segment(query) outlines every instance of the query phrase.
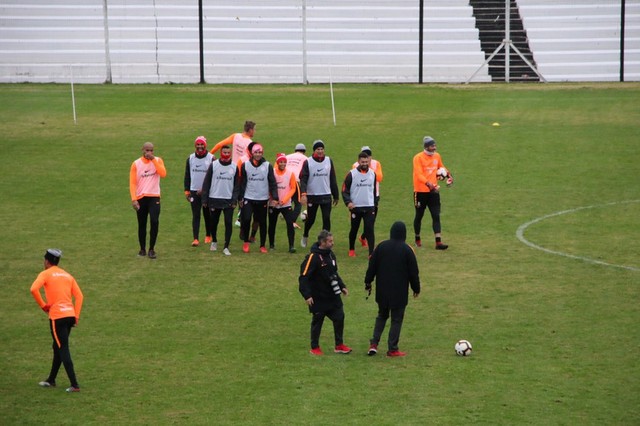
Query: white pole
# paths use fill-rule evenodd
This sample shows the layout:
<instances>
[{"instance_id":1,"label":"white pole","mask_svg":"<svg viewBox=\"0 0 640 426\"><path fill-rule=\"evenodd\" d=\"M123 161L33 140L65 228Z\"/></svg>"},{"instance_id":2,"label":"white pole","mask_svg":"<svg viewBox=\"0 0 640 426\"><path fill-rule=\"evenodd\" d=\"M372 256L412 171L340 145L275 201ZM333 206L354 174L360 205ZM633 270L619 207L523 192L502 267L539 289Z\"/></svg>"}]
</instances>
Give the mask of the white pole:
<instances>
[{"instance_id":1,"label":"white pole","mask_svg":"<svg viewBox=\"0 0 640 426\"><path fill-rule=\"evenodd\" d=\"M333 123L335 127L336 125L336 118L335 107L333 90L332 79L332 72L330 64L329 66L329 79L330 87L331 99L333 118Z\"/></svg>"},{"instance_id":2,"label":"white pole","mask_svg":"<svg viewBox=\"0 0 640 426\"><path fill-rule=\"evenodd\" d=\"M511 16L510 0L505 0L505 38L504 42L505 46L505 82L510 82L510 49L511 45L510 28L510 14Z\"/></svg>"},{"instance_id":3,"label":"white pole","mask_svg":"<svg viewBox=\"0 0 640 426\"><path fill-rule=\"evenodd\" d=\"M112 83L112 75L110 55L109 31L108 16L108 9L107 0L103 0L103 23L104 27L105 49L105 55L106 77L105 83Z\"/></svg>"},{"instance_id":4,"label":"white pole","mask_svg":"<svg viewBox=\"0 0 640 426\"><path fill-rule=\"evenodd\" d=\"M303 75L302 76L302 84L308 84L307 63L307 40L306 36L307 30L306 5L306 0L303 0L302 3L302 71Z\"/></svg>"},{"instance_id":5,"label":"white pole","mask_svg":"<svg viewBox=\"0 0 640 426\"><path fill-rule=\"evenodd\" d=\"M73 74L73 69L71 65L70 64L71 88L72 106L73 110L73 114L74 124L77 124L76 108L75 103L74 87Z\"/></svg>"}]
</instances>

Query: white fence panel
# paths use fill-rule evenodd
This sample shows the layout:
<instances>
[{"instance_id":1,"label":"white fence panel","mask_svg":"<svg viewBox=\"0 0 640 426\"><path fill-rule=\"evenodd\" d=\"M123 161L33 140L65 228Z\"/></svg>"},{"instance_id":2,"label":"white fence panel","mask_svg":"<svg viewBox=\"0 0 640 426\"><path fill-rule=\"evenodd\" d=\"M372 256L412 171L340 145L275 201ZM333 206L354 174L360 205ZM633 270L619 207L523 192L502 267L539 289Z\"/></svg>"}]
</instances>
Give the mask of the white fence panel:
<instances>
[{"instance_id":1,"label":"white fence panel","mask_svg":"<svg viewBox=\"0 0 640 426\"><path fill-rule=\"evenodd\" d=\"M423 61L419 64L419 0L203 0L204 58L204 78L207 83L328 83L330 75L334 82L418 82L421 64L423 82L465 82L484 62L472 7L467 0L424 0ZM2 0L0 4L0 82L69 82L72 68L75 81L81 83L98 83L109 81L116 83L192 83L200 81L200 60L198 0ZM550 81L613 81L619 78L620 0L517 0L539 71ZM640 80L640 0L626 0L625 57L624 80ZM473 81L489 81L488 68L484 67Z\"/></svg>"}]
</instances>

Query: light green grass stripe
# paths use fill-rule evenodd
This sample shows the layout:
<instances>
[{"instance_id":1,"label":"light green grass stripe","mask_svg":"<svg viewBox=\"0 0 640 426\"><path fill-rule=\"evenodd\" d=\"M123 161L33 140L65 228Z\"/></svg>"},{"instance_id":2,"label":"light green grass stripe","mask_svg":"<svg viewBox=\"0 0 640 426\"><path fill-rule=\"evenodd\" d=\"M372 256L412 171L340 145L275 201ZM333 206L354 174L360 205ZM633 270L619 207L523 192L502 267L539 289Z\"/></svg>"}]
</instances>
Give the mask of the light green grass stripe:
<instances>
[{"instance_id":1,"label":"light green grass stripe","mask_svg":"<svg viewBox=\"0 0 640 426\"><path fill-rule=\"evenodd\" d=\"M549 249L536 244L528 240L524 237L524 233L527 228L532 225L547 219L558 216L577 212L583 210L614 205L634 203L640 202L640 200L629 200L625 201L612 202L604 204L585 206L561 211L546 215L525 223L517 228L516 235L519 240L528 246L542 251L548 253L599 265L625 269L633 271L640 271L640 268L629 266L614 264L593 259L581 256L574 255Z\"/></svg>"}]
</instances>

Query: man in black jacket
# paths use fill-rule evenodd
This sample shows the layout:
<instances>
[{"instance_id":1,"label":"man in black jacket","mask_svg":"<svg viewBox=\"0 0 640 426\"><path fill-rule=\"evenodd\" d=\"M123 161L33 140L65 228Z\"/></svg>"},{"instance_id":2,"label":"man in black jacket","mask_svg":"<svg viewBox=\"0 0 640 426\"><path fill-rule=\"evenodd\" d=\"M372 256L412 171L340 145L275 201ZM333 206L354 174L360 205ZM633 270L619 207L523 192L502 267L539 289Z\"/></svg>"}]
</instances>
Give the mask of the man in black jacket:
<instances>
[{"instance_id":1,"label":"man in black jacket","mask_svg":"<svg viewBox=\"0 0 640 426\"><path fill-rule=\"evenodd\" d=\"M365 277L365 290L371 292L372 282L376 278L376 301L378 305L378 312L368 354L374 356L377 352L377 348L387 320L391 315L391 324L388 339L388 349L387 356L394 357L406 356L405 352L399 351L398 344L405 311L408 301L408 290L410 284L414 298L419 296L420 288L419 269L414 251L406 242L406 225L402 222L397 220L392 226L390 232L390 239L382 242L375 248L369 262Z\"/></svg>"},{"instance_id":2,"label":"man in black jacket","mask_svg":"<svg viewBox=\"0 0 640 426\"><path fill-rule=\"evenodd\" d=\"M341 294L348 296L348 291L342 279L338 274L336 255L332 252L333 242L333 236L328 230L322 230L318 236L318 240L311 248L310 252L301 264L299 280L299 291L304 299L312 315L311 326L311 348L310 353L314 355L322 355L323 353L319 345L319 340L324 319L327 316L333 323L335 344L334 353L349 354L352 350L343 343L344 316L343 304L341 298Z\"/></svg>"}]
</instances>

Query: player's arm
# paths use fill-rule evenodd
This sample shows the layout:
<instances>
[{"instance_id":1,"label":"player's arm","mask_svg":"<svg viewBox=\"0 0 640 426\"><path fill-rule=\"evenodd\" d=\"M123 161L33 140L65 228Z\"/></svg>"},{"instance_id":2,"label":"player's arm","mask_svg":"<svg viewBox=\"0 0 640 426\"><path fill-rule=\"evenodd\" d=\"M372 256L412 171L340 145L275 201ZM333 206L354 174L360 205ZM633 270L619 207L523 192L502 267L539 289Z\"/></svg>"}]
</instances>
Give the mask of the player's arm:
<instances>
[{"instance_id":1,"label":"player's arm","mask_svg":"<svg viewBox=\"0 0 640 426\"><path fill-rule=\"evenodd\" d=\"M376 177L376 182L381 183L383 179L383 174L381 162L377 161L377 167L375 171Z\"/></svg>"},{"instance_id":2,"label":"player's arm","mask_svg":"<svg viewBox=\"0 0 640 426\"><path fill-rule=\"evenodd\" d=\"M189 158L187 158L186 163L184 179L184 192L188 200L190 193L191 176L190 169L190 165Z\"/></svg>"},{"instance_id":3,"label":"player's arm","mask_svg":"<svg viewBox=\"0 0 640 426\"><path fill-rule=\"evenodd\" d=\"M213 163L212 163L207 170L203 182L203 186L201 189L201 197L202 203L206 205L207 204L209 195L212 178L213 168Z\"/></svg>"},{"instance_id":4,"label":"player's arm","mask_svg":"<svg viewBox=\"0 0 640 426\"><path fill-rule=\"evenodd\" d=\"M372 188L374 200L375 205L377 206L379 199L378 187L375 183L376 181L377 183L377 173L375 172L373 172L375 177L374 179L374 184L371 186L374 188Z\"/></svg>"},{"instance_id":5,"label":"player's arm","mask_svg":"<svg viewBox=\"0 0 640 426\"><path fill-rule=\"evenodd\" d=\"M209 152L212 154L214 154L222 148L223 146L228 145L232 145L234 137L234 133L223 140L217 143Z\"/></svg>"},{"instance_id":6,"label":"player's arm","mask_svg":"<svg viewBox=\"0 0 640 426\"><path fill-rule=\"evenodd\" d=\"M46 312L48 311L47 304L42 297L40 290L44 286L44 281L39 275L31 285L30 291L34 299L41 309L42 309Z\"/></svg>"},{"instance_id":7,"label":"player's arm","mask_svg":"<svg viewBox=\"0 0 640 426\"><path fill-rule=\"evenodd\" d=\"M418 263L416 258L415 253L411 247L407 245L405 249L406 249L407 253L406 257L407 259L407 264L408 276L410 285L415 297L420 293L421 289L419 274L419 270Z\"/></svg>"},{"instance_id":8,"label":"player's arm","mask_svg":"<svg viewBox=\"0 0 640 426\"><path fill-rule=\"evenodd\" d=\"M74 278L72 285L72 294L74 298L74 307L76 322L77 323L80 317L82 309L83 303L83 294L75 279Z\"/></svg>"},{"instance_id":9,"label":"player's arm","mask_svg":"<svg viewBox=\"0 0 640 426\"><path fill-rule=\"evenodd\" d=\"M243 163L240 169L239 176L239 189L238 198L239 200L243 200L245 191L246 189L246 173L245 164Z\"/></svg>"},{"instance_id":10,"label":"player's arm","mask_svg":"<svg viewBox=\"0 0 640 426\"><path fill-rule=\"evenodd\" d=\"M352 182L352 173L350 172L349 171L345 177L342 187L342 196L344 203L348 208L351 203L352 203L350 196L350 190Z\"/></svg>"},{"instance_id":11,"label":"player's arm","mask_svg":"<svg viewBox=\"0 0 640 426\"><path fill-rule=\"evenodd\" d=\"M129 183L131 200L136 202L137 196L137 168L135 162L131 164L130 173L130 178Z\"/></svg>"},{"instance_id":12,"label":"player's arm","mask_svg":"<svg viewBox=\"0 0 640 426\"><path fill-rule=\"evenodd\" d=\"M340 193L338 187L335 169L332 159L330 159L331 166L330 169L330 187L332 195L334 202L333 201L334 206L337 205L338 201L339 201Z\"/></svg>"},{"instance_id":13,"label":"player's arm","mask_svg":"<svg viewBox=\"0 0 640 426\"><path fill-rule=\"evenodd\" d=\"M308 162L306 159L302 165L299 175L300 183L300 188L301 196L306 196L307 185L309 176L309 169Z\"/></svg>"},{"instance_id":14,"label":"player's arm","mask_svg":"<svg viewBox=\"0 0 640 426\"><path fill-rule=\"evenodd\" d=\"M311 252L305 259L301 265L301 270L299 278L299 291L303 298L308 302L312 297L311 283L309 281L309 277L314 273L316 268L315 255ZM313 303L311 300L311 304Z\"/></svg>"},{"instance_id":15,"label":"player's arm","mask_svg":"<svg viewBox=\"0 0 640 426\"><path fill-rule=\"evenodd\" d=\"M275 177L275 173L272 165L269 163L268 169L267 180L269 188L270 195L272 200L276 202L280 201L279 200L277 184Z\"/></svg>"},{"instance_id":16,"label":"player's arm","mask_svg":"<svg viewBox=\"0 0 640 426\"><path fill-rule=\"evenodd\" d=\"M236 171L234 177L234 184L232 194L232 207L234 207L234 209L238 201L240 189L240 179L241 179L239 170L236 166Z\"/></svg>"},{"instance_id":17,"label":"player's arm","mask_svg":"<svg viewBox=\"0 0 640 426\"><path fill-rule=\"evenodd\" d=\"M167 176L167 172L163 161L161 158L156 157L152 160L151 160L156 168L156 170L158 174L161 178L163 178Z\"/></svg>"},{"instance_id":18,"label":"player's arm","mask_svg":"<svg viewBox=\"0 0 640 426\"><path fill-rule=\"evenodd\" d=\"M282 204L286 204L293 196L296 192L297 186L297 181L293 173L291 173L291 175L289 185L289 190L285 195L282 200L279 200L281 205Z\"/></svg>"}]
</instances>

